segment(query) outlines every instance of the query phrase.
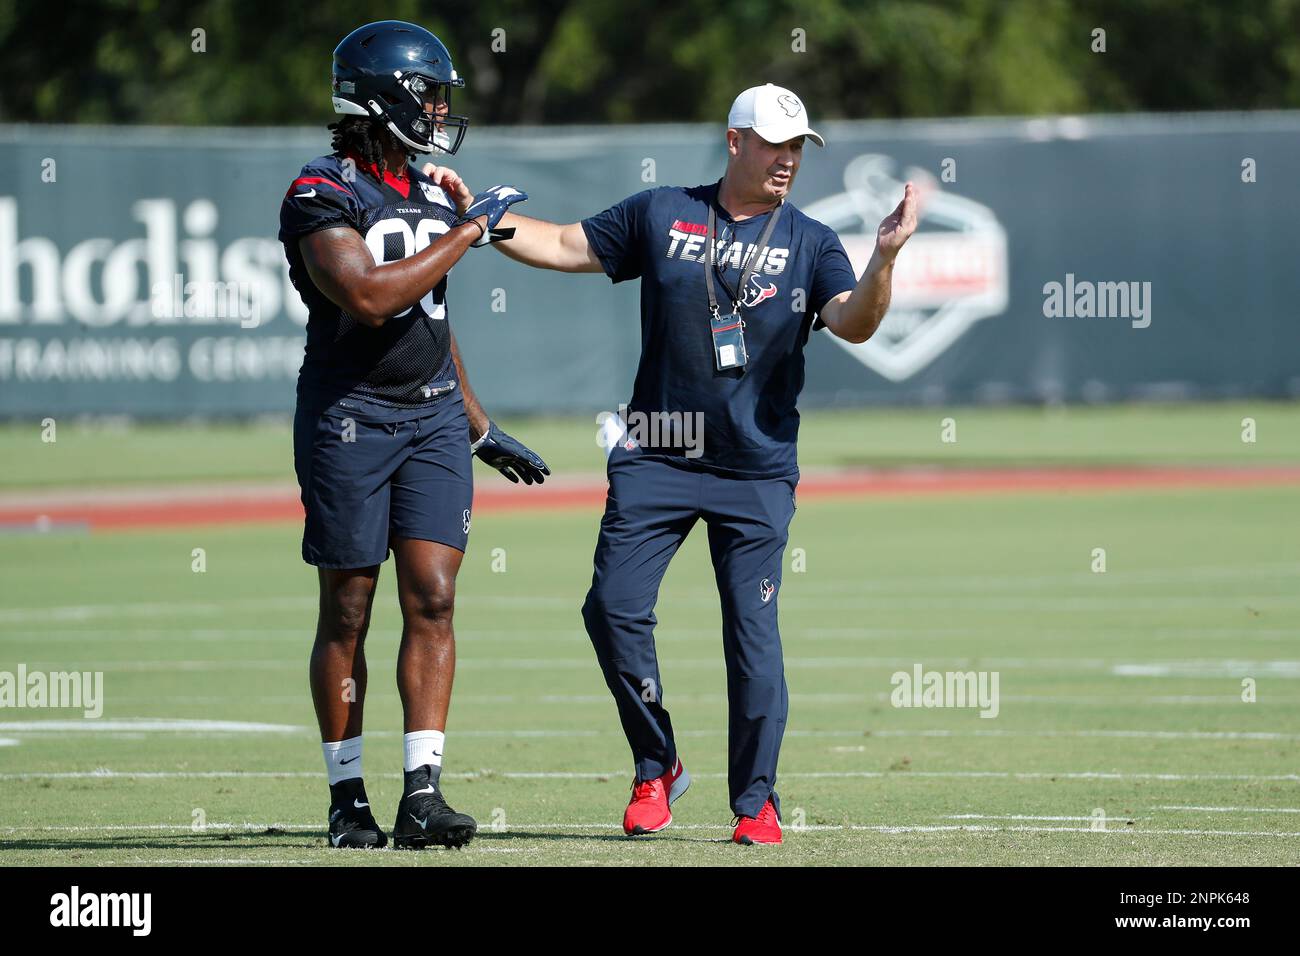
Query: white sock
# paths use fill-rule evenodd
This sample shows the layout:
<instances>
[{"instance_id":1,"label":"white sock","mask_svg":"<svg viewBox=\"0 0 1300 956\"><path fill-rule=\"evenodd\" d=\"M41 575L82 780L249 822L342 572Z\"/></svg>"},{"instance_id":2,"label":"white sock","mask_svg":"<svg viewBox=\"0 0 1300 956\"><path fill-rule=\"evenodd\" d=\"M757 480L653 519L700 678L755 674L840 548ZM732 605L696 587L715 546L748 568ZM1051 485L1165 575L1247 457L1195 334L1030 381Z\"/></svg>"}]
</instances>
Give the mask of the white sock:
<instances>
[{"instance_id":1,"label":"white sock","mask_svg":"<svg viewBox=\"0 0 1300 956\"><path fill-rule=\"evenodd\" d=\"M321 743L326 766L329 786L344 780L362 777L362 735L341 741Z\"/></svg>"},{"instance_id":2,"label":"white sock","mask_svg":"<svg viewBox=\"0 0 1300 956\"><path fill-rule=\"evenodd\" d=\"M410 772L427 764L441 769L445 738L443 731L431 730L424 730L404 734L405 771Z\"/></svg>"}]
</instances>

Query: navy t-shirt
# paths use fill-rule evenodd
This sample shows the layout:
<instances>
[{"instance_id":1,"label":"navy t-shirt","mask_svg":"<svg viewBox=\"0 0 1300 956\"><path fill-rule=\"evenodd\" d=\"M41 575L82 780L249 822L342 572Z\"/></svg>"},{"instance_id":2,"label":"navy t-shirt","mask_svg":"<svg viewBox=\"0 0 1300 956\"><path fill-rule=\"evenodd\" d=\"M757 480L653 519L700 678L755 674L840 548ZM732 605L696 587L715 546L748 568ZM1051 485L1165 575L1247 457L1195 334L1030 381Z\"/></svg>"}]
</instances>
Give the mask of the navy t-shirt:
<instances>
[{"instance_id":1,"label":"navy t-shirt","mask_svg":"<svg viewBox=\"0 0 1300 956\"><path fill-rule=\"evenodd\" d=\"M685 447L645 447L643 453L731 477L766 478L786 476L797 471L796 445L799 423L796 401L804 382L804 350L815 318L830 299L856 286L856 276L835 232L785 202L764 256L744 293L742 310L748 364L741 369L716 370L704 271L709 205L717 215L715 291L723 315L731 313L730 293L740 279L742 263L758 241L772 213L737 221L717 203L719 183L690 188L662 187L641 192L581 223L590 245L613 282L640 278L642 350L627 421L635 425L635 413L702 414L703 444L690 455Z\"/></svg>"},{"instance_id":2,"label":"navy t-shirt","mask_svg":"<svg viewBox=\"0 0 1300 956\"><path fill-rule=\"evenodd\" d=\"M313 409L342 408L360 421L397 422L426 414L457 376L451 356L445 278L415 305L376 328L359 323L316 288L303 262L298 240L314 231L341 226L359 231L377 263L392 262L415 255L451 228L458 218L444 192L411 166L404 181L387 172L381 180L377 170L355 160L351 164L336 156L323 156L305 165L286 193L281 207L279 239L283 243L292 281L309 310L305 355L298 382L298 404ZM426 398L423 386L436 386Z\"/></svg>"}]
</instances>

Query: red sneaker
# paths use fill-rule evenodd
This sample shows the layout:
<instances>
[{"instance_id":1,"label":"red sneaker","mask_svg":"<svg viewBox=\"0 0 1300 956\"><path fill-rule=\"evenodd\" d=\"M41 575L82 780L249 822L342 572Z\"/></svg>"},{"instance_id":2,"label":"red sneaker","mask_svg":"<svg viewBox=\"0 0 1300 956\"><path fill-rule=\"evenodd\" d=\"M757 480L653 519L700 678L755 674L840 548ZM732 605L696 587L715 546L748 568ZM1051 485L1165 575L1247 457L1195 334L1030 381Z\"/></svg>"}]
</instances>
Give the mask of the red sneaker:
<instances>
[{"instance_id":1,"label":"red sneaker","mask_svg":"<svg viewBox=\"0 0 1300 956\"><path fill-rule=\"evenodd\" d=\"M626 835L642 835L657 832L667 827L672 821L670 805L688 789L691 780L678 758L673 767L661 777L645 781L634 781L631 800L625 812L623 826Z\"/></svg>"},{"instance_id":2,"label":"red sneaker","mask_svg":"<svg viewBox=\"0 0 1300 956\"><path fill-rule=\"evenodd\" d=\"M743 845L764 844L774 844L778 845L782 843L782 831L773 802L769 798L760 810L757 817L740 816L733 832L733 841Z\"/></svg>"}]
</instances>

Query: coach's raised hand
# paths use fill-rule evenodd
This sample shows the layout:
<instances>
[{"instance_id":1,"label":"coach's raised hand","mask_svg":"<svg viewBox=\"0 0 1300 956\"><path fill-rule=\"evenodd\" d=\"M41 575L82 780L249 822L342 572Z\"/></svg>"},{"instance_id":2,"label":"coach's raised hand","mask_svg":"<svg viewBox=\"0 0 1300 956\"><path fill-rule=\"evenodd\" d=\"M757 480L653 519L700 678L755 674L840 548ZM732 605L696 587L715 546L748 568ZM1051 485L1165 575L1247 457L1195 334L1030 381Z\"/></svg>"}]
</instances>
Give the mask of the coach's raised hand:
<instances>
[{"instance_id":1,"label":"coach's raised hand","mask_svg":"<svg viewBox=\"0 0 1300 956\"><path fill-rule=\"evenodd\" d=\"M905 187L905 193L903 198L895 209L880 224L877 235L877 246L879 255L887 261L892 261L907 240L917 229L918 189L909 181Z\"/></svg>"},{"instance_id":2,"label":"coach's raised hand","mask_svg":"<svg viewBox=\"0 0 1300 956\"><path fill-rule=\"evenodd\" d=\"M474 194L455 170L449 167L426 163L421 170L435 185L444 190L455 204L457 212L463 214L474 200Z\"/></svg>"}]
</instances>

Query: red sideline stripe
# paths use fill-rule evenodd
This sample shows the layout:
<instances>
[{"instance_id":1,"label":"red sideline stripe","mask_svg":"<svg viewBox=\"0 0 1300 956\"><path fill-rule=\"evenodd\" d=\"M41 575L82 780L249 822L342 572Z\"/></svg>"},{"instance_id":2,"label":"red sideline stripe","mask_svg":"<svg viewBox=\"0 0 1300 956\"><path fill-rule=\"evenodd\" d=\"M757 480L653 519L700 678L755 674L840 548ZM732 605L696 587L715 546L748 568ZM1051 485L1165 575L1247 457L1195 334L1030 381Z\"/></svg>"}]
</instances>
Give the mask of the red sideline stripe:
<instances>
[{"instance_id":1,"label":"red sideline stripe","mask_svg":"<svg viewBox=\"0 0 1300 956\"><path fill-rule=\"evenodd\" d=\"M181 526L199 524L256 523L302 519L303 509L298 499L286 497L282 498L268 498L257 500L215 499L152 503L114 504L110 503L63 506L48 508L0 509L0 526L19 526L87 524L94 530Z\"/></svg>"},{"instance_id":2,"label":"red sideline stripe","mask_svg":"<svg viewBox=\"0 0 1300 956\"><path fill-rule=\"evenodd\" d=\"M802 500L882 496L1028 493L1192 487L1227 487L1300 484L1300 467L1269 467L1252 469L1217 468L1093 469L1018 469L908 470L805 476L797 491ZM0 508L0 527L32 527L38 524L89 526L94 530L302 520L303 512L298 496L288 493L255 499L219 497L145 503L92 502L48 507ZM501 486L489 477L480 480L473 504L476 514L602 507L607 486L602 479L586 484L546 485L539 487Z\"/></svg>"},{"instance_id":3,"label":"red sideline stripe","mask_svg":"<svg viewBox=\"0 0 1300 956\"><path fill-rule=\"evenodd\" d=\"M350 193L345 187L339 185L328 179L321 177L300 177L292 182L286 191L286 196L300 185L312 185L321 184L328 185L342 192Z\"/></svg>"}]
</instances>

